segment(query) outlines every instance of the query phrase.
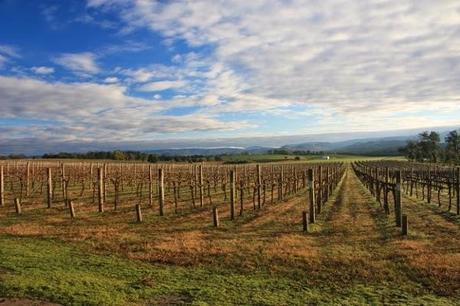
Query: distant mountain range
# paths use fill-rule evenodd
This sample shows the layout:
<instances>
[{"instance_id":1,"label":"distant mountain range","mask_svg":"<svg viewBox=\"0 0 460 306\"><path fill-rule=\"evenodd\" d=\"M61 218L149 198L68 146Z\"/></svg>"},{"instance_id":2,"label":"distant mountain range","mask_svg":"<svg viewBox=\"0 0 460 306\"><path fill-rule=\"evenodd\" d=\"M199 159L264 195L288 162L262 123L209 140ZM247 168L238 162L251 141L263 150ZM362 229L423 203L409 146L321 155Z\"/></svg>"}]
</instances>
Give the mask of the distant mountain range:
<instances>
[{"instance_id":1,"label":"distant mountain range","mask_svg":"<svg viewBox=\"0 0 460 306\"><path fill-rule=\"evenodd\" d=\"M283 146L282 149L286 149L290 151L311 151L316 152L320 151L350 154L375 155L399 155L399 148L405 146L408 140L417 138L414 136L402 136L400 137L392 137L368 139L357 139L338 142L317 142Z\"/></svg>"},{"instance_id":2,"label":"distant mountain range","mask_svg":"<svg viewBox=\"0 0 460 306\"><path fill-rule=\"evenodd\" d=\"M182 156L201 155L206 156L210 155L237 154L247 153L249 154L266 153L275 149L289 151L289 152L302 151L351 154L375 156L400 155L399 149L407 144L407 140L416 140L418 133L410 135L402 136L381 137L357 139L352 139L344 141L328 142L320 142L316 141L285 145L278 147L253 146L244 148L240 147L199 148L190 148L168 149L150 150L146 152L150 153L173 156L178 155ZM443 131L440 134L442 142L449 131Z\"/></svg>"},{"instance_id":3,"label":"distant mountain range","mask_svg":"<svg viewBox=\"0 0 460 306\"><path fill-rule=\"evenodd\" d=\"M65 152L82 153L90 151L111 151L115 150L132 151L139 151L164 155L180 155L185 156L196 155L247 154L264 153L274 149L280 149L292 151L330 152L367 155L398 155L398 149L406 144L407 140L415 139L419 133L426 130L440 132L442 141L449 130L459 129L458 125L450 127L436 127L389 131L365 132L351 132L302 135L266 136L228 138L202 139L176 139L145 141L103 142L66 141L34 139L10 139L0 138L0 155L17 154L23 154L29 156L37 156L47 153L54 153Z\"/></svg>"},{"instance_id":4,"label":"distant mountain range","mask_svg":"<svg viewBox=\"0 0 460 306\"><path fill-rule=\"evenodd\" d=\"M204 155L202 156L229 154L241 154L245 153L250 154L267 153L273 150L283 150L291 152L298 151L323 152L330 152L350 154L375 155L395 155L399 154L398 149L406 144L409 137L390 137L392 138L372 139L364 139L351 140L340 142L309 142L298 144L286 145L279 147L266 147L258 146L243 148L192 148L170 149L147 150L145 152L154 154L172 156L181 156Z\"/></svg>"}]
</instances>

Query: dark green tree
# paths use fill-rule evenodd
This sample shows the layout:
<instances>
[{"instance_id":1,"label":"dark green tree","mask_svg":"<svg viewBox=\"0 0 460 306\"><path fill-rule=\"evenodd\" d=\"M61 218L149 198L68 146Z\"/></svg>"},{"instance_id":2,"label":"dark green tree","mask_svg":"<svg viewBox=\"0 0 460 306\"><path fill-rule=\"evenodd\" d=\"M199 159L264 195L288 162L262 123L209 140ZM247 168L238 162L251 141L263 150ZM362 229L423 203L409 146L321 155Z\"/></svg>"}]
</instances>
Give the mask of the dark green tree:
<instances>
[{"instance_id":1,"label":"dark green tree","mask_svg":"<svg viewBox=\"0 0 460 306\"><path fill-rule=\"evenodd\" d=\"M455 130L453 130L445 137L446 147L445 157L447 162L451 162L458 163L460 160L460 134Z\"/></svg>"}]
</instances>

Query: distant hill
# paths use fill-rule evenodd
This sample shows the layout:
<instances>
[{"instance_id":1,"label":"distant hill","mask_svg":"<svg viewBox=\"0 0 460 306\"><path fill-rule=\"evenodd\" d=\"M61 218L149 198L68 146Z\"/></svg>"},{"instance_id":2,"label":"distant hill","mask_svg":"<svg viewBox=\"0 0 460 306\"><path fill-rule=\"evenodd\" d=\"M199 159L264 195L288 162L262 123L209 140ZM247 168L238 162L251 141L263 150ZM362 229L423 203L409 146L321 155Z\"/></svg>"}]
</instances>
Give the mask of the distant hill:
<instances>
[{"instance_id":1,"label":"distant hill","mask_svg":"<svg viewBox=\"0 0 460 306\"><path fill-rule=\"evenodd\" d=\"M331 152L351 154L374 155L399 155L398 148L405 146L408 140L417 137L415 136L402 136L398 137L373 138L365 139L356 139L339 142L310 142L283 146L282 149L293 151Z\"/></svg>"},{"instance_id":2,"label":"distant hill","mask_svg":"<svg viewBox=\"0 0 460 306\"><path fill-rule=\"evenodd\" d=\"M228 148L224 147L220 148L188 148L170 149L166 149L152 150L144 151L148 153L169 156L190 156L199 155L203 156L231 154L241 154L245 153L252 154L265 153L274 148L254 146L255 147L241 148Z\"/></svg>"},{"instance_id":3,"label":"distant hill","mask_svg":"<svg viewBox=\"0 0 460 306\"><path fill-rule=\"evenodd\" d=\"M377 140L364 142L360 142L343 147L335 150L336 152L341 153L355 154L370 155L370 156L377 155L399 155L399 148L403 147L407 144L407 139L405 140Z\"/></svg>"}]
</instances>

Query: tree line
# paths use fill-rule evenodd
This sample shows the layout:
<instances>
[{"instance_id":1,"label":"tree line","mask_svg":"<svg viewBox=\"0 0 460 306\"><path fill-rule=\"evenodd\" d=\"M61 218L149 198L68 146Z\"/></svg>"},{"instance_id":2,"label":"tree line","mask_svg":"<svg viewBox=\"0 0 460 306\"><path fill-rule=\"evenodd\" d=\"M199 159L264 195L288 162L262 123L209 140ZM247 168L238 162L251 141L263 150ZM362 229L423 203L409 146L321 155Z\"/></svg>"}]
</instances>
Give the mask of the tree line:
<instances>
[{"instance_id":1,"label":"tree line","mask_svg":"<svg viewBox=\"0 0 460 306\"><path fill-rule=\"evenodd\" d=\"M426 131L419 134L417 139L408 141L406 146L400 149L400 152L411 161L424 162L430 162L434 163L443 162L456 164L460 164L460 135L455 129L446 135L444 139L444 143L441 143L441 138L440 134L434 131Z\"/></svg>"},{"instance_id":2,"label":"tree line","mask_svg":"<svg viewBox=\"0 0 460 306\"><path fill-rule=\"evenodd\" d=\"M134 151L126 151L117 150L113 151L98 151L82 153L75 153L63 152L55 154L44 154L41 158L48 159L101 159L123 161L141 161L154 163L159 162L191 162L214 161L220 161L223 159L219 156L206 156L202 155L184 156L175 156L163 155Z\"/></svg>"}]
</instances>

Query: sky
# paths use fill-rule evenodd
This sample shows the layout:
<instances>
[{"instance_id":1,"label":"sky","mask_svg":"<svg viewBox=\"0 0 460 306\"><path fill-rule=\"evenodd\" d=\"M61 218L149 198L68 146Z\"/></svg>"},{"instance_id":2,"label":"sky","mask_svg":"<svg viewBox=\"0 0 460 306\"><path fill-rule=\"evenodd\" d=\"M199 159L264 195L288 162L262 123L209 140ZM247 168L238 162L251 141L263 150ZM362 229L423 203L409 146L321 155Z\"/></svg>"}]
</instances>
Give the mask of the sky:
<instances>
[{"instance_id":1,"label":"sky","mask_svg":"<svg viewBox=\"0 0 460 306\"><path fill-rule=\"evenodd\" d=\"M347 0L287 0L283 1L259 0L156 1L140 0L0 0L0 143L4 146L30 142L46 148L47 143L110 143L149 142L182 139L187 141L222 138L374 131L460 125L460 2L456 0Z\"/></svg>"}]
</instances>

